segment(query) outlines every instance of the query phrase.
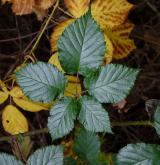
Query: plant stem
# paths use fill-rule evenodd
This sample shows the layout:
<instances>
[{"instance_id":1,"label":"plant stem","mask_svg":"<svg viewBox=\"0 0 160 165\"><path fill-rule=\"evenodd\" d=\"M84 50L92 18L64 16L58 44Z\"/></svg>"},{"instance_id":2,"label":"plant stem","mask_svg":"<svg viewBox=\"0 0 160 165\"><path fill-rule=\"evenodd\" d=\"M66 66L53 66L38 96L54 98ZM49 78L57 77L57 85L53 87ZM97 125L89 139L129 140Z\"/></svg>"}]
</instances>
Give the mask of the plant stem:
<instances>
[{"instance_id":1,"label":"plant stem","mask_svg":"<svg viewBox=\"0 0 160 165\"><path fill-rule=\"evenodd\" d=\"M125 122L113 122L110 124L114 127L117 126L121 127L132 126L149 126L154 127L154 123L150 121L127 121ZM40 129L39 129L32 131L20 134L24 137L29 136L34 136L39 134L48 133L48 128L42 128ZM0 137L0 142L6 141L10 141L12 139L17 137L17 135L12 135L10 136L6 136Z\"/></svg>"},{"instance_id":2,"label":"plant stem","mask_svg":"<svg viewBox=\"0 0 160 165\"><path fill-rule=\"evenodd\" d=\"M24 133L22 133L20 134L24 137L28 136L32 136L44 133L48 133L48 128L41 128L43 129L39 129L32 131ZM17 137L17 135L10 135L12 136L8 136L0 137L0 142L6 141L10 141L12 139Z\"/></svg>"},{"instance_id":3,"label":"plant stem","mask_svg":"<svg viewBox=\"0 0 160 165\"><path fill-rule=\"evenodd\" d=\"M132 126L146 126L144 125L149 126L155 127L154 126L154 124L150 121L129 121L125 122L113 122L110 124L114 127L117 126L121 127Z\"/></svg>"},{"instance_id":4,"label":"plant stem","mask_svg":"<svg viewBox=\"0 0 160 165\"><path fill-rule=\"evenodd\" d=\"M31 55L33 53L37 46L44 32L51 20L55 11L59 5L59 0L57 0L57 1L51 13L46 21L46 22L44 26L40 32L40 34L38 34L38 37L36 41L31 50Z\"/></svg>"}]
</instances>

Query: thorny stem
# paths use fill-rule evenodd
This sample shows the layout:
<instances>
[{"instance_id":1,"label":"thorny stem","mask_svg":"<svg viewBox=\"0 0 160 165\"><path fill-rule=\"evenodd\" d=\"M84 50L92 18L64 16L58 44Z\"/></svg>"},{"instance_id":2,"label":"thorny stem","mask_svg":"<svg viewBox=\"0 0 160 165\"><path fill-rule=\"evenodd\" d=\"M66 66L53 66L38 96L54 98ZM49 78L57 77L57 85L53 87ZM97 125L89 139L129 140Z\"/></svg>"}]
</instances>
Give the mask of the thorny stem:
<instances>
[{"instance_id":1,"label":"thorny stem","mask_svg":"<svg viewBox=\"0 0 160 165\"><path fill-rule=\"evenodd\" d=\"M114 127L117 126L121 127L132 126L149 126L154 127L154 123L150 121L127 121L125 122L113 122L110 124ZM34 136L39 134L48 133L48 128L42 128L40 129L39 129L32 131L20 134L24 137L29 136ZM17 137L17 135L12 135L10 136L6 136L0 137L0 142L7 141L13 140L12 139Z\"/></svg>"}]
</instances>

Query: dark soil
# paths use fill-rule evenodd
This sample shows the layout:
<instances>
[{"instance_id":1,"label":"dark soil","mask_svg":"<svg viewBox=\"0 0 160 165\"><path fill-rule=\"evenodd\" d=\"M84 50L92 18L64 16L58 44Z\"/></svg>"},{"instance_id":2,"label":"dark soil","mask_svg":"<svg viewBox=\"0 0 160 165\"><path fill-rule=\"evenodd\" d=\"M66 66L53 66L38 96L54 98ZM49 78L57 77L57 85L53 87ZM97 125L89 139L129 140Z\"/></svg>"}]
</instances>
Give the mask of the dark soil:
<instances>
[{"instance_id":1,"label":"dark soil","mask_svg":"<svg viewBox=\"0 0 160 165\"><path fill-rule=\"evenodd\" d=\"M134 38L137 48L126 58L115 62L124 64L136 68L141 68L141 72L135 86L127 100L127 105L123 109L119 110L109 105L105 105L108 110L112 121L128 121L147 120L153 117L154 110L147 112L145 109L145 102L149 99L160 99L160 0L131 0L129 1L138 5L130 14L129 19L136 25L130 37ZM35 36L40 29L42 23L36 20L36 16L34 14L26 16L15 16L12 12L9 5L0 6L0 79L2 79L10 74L16 66L22 63L24 56L28 50L24 51L32 41ZM160 139L153 128L146 126L131 126L129 127L114 127L113 130L114 134L112 135L106 134L104 142L102 149L108 152L116 152L128 143L143 142L160 144ZM48 61L51 54L48 35L49 37L55 24L51 23L45 32L35 52L36 56L39 60ZM34 114L25 112L25 114L29 120L31 129L35 129L41 127L45 127L48 114L47 112L41 112ZM33 137L35 148L51 143L51 139L47 134L46 135ZM1 142L0 147L0 151L12 152L8 144L8 143ZM0 126L0 136L8 135L3 130L2 126ZM63 14L59 10L56 14L56 20L58 20L59 16ZM1 110L4 106L4 105L0 106Z\"/></svg>"}]
</instances>

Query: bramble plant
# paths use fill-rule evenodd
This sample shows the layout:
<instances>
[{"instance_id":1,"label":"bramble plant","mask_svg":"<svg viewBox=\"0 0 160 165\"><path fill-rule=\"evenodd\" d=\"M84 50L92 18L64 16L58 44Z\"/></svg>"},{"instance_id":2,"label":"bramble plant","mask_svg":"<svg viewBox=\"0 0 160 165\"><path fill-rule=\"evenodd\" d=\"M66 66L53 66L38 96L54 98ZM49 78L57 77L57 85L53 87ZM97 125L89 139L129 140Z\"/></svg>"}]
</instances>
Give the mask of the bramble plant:
<instances>
[{"instance_id":1,"label":"bramble plant","mask_svg":"<svg viewBox=\"0 0 160 165\"><path fill-rule=\"evenodd\" d=\"M131 68L118 64L111 64L103 65L104 57L107 51L104 35L100 28L92 16L91 8L86 14L72 22L64 31L60 37L57 45L58 53L58 62L54 65L43 62L30 63L23 66L16 71L15 74L18 85L20 86L24 93L31 101L45 103L54 103L50 111L50 114L48 118L47 130L50 134L53 140L60 139L72 132L75 133L75 138L73 146L74 155L67 157L63 157L63 147L51 145L35 151L28 159L25 163L28 165L63 165L61 164L70 165L74 164L83 165L105 165L109 164L106 159L100 148L101 142L97 133L108 133L112 134L112 127L107 110L103 107L103 103L116 103L126 98L130 92L136 80L139 70ZM151 144L139 143L137 144L130 144L120 150L116 157L115 164L122 165L151 164L155 165L160 163L160 146ZM23 165L23 162L8 154L0 153L0 164L3 165L11 164L16 165ZM160 134L160 123L159 119L160 113L160 109L158 106L154 118L154 122L146 121L145 123L140 121L134 124L141 125L149 125L155 127L158 134ZM68 82L70 78L74 78L75 90L68 88ZM135 123L127 123L131 125Z\"/></svg>"}]
</instances>

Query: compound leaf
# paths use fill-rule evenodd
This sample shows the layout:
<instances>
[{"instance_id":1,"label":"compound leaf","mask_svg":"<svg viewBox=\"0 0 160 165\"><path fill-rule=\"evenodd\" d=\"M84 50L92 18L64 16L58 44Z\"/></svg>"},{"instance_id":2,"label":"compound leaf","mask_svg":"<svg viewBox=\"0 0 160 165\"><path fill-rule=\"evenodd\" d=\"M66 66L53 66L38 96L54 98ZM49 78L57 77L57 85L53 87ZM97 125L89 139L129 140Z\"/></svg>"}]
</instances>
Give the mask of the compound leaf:
<instances>
[{"instance_id":1,"label":"compound leaf","mask_svg":"<svg viewBox=\"0 0 160 165\"><path fill-rule=\"evenodd\" d=\"M78 19L67 27L64 31L59 39L58 44L59 58L62 68L68 73L73 74L78 72L82 74L84 73L87 68L96 68L100 65L102 64L103 59L105 52L105 44L104 37L97 24L92 17L90 11L85 14L85 15Z\"/></svg>"},{"instance_id":2,"label":"compound leaf","mask_svg":"<svg viewBox=\"0 0 160 165\"><path fill-rule=\"evenodd\" d=\"M63 148L60 146L52 146L54 145L46 147L45 148L39 149L32 154L29 158L27 162L27 165L63 165Z\"/></svg>"},{"instance_id":3,"label":"compound leaf","mask_svg":"<svg viewBox=\"0 0 160 165\"><path fill-rule=\"evenodd\" d=\"M100 76L94 77L96 78L91 78L91 81L87 80L87 87L89 91L89 93L95 97L99 102L104 103L116 103L124 99L128 94L132 88L135 82L137 76L139 72L139 70L126 67L126 66L115 64L110 64L108 65L102 68L102 69L99 75Z\"/></svg>"},{"instance_id":4,"label":"compound leaf","mask_svg":"<svg viewBox=\"0 0 160 165\"><path fill-rule=\"evenodd\" d=\"M86 129L92 132L105 132L112 133L110 124L109 117L107 112L102 106L99 102L94 99L93 98L84 96L85 97L82 97L80 101L81 105L81 109L79 115L79 121L83 124Z\"/></svg>"},{"instance_id":5,"label":"compound leaf","mask_svg":"<svg viewBox=\"0 0 160 165\"><path fill-rule=\"evenodd\" d=\"M51 135L53 139L61 138L62 137L70 132L74 127L74 120L76 119L77 109L77 105L76 101L70 98L65 98L60 102L58 103L51 109L49 118L48 119L48 128Z\"/></svg>"},{"instance_id":6,"label":"compound leaf","mask_svg":"<svg viewBox=\"0 0 160 165\"><path fill-rule=\"evenodd\" d=\"M0 165L24 165L21 161L17 160L14 156L4 153L0 153Z\"/></svg>"},{"instance_id":7,"label":"compound leaf","mask_svg":"<svg viewBox=\"0 0 160 165\"><path fill-rule=\"evenodd\" d=\"M129 144L125 147L120 150L117 156L117 164L120 165L152 165L156 165L160 164L160 157L159 159L160 151L160 147L159 145L151 144L140 143L136 144Z\"/></svg>"},{"instance_id":8,"label":"compound leaf","mask_svg":"<svg viewBox=\"0 0 160 165\"><path fill-rule=\"evenodd\" d=\"M79 157L81 159L85 161L91 162L89 161L92 161L93 162L97 160L98 156L98 155L100 152L100 141L97 135L93 133L86 130L79 130L81 131L77 133L75 139L74 150Z\"/></svg>"},{"instance_id":9,"label":"compound leaf","mask_svg":"<svg viewBox=\"0 0 160 165\"><path fill-rule=\"evenodd\" d=\"M63 93L66 85L66 80L63 74L56 69L55 67L50 64L48 64L43 62L39 62L35 64L29 64L18 71L16 73L17 82L23 90L25 95L29 97L31 99L35 101L49 102L54 100L55 99L62 93Z\"/></svg>"}]
</instances>

